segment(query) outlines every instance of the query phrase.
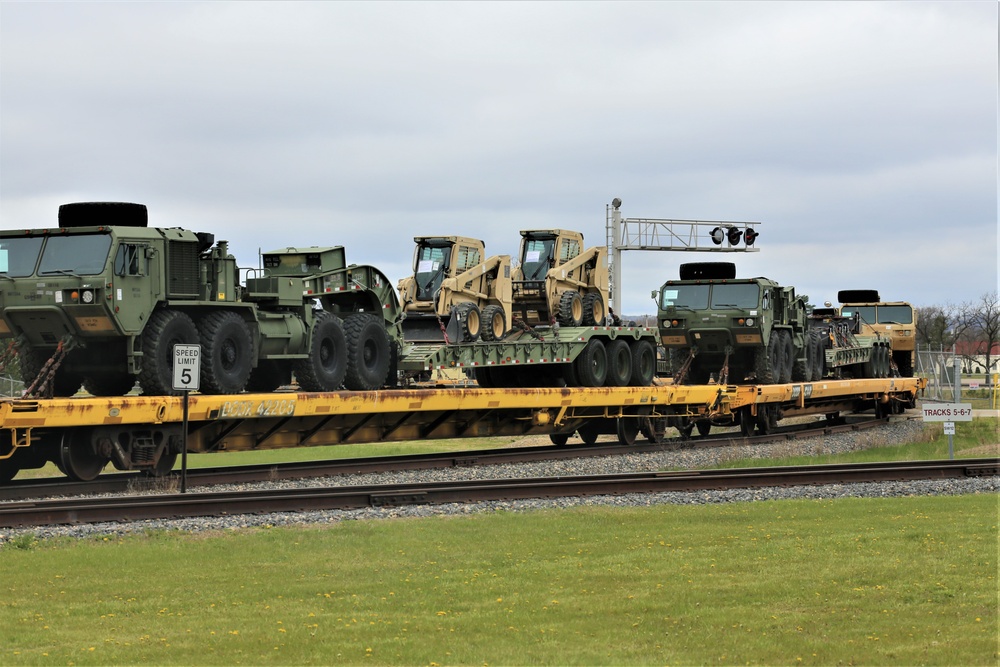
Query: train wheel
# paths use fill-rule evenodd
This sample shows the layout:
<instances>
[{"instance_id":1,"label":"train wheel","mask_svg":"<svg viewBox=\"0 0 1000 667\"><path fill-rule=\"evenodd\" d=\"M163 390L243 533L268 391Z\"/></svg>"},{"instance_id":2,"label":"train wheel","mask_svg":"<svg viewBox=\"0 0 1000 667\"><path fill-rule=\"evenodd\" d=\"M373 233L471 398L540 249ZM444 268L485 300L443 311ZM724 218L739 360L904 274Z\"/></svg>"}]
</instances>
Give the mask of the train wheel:
<instances>
[{"instance_id":1,"label":"train wheel","mask_svg":"<svg viewBox=\"0 0 1000 667\"><path fill-rule=\"evenodd\" d=\"M138 379L144 395L170 395L178 393L172 389L173 349L175 344L198 344L200 340L198 330L194 322L186 313L170 310L161 310L152 315L142 334L142 343L143 357L142 368Z\"/></svg>"},{"instance_id":2,"label":"train wheel","mask_svg":"<svg viewBox=\"0 0 1000 667\"><path fill-rule=\"evenodd\" d=\"M659 444L663 442L665 438L665 432L668 425L667 418L657 417L645 417L640 419L640 431L644 437L655 444Z\"/></svg>"},{"instance_id":3,"label":"train wheel","mask_svg":"<svg viewBox=\"0 0 1000 667\"><path fill-rule=\"evenodd\" d=\"M630 446L635 444L640 428L639 420L635 418L618 418L616 421L616 432L619 443L626 446Z\"/></svg>"},{"instance_id":4,"label":"train wheel","mask_svg":"<svg viewBox=\"0 0 1000 667\"><path fill-rule=\"evenodd\" d=\"M605 322L605 317L606 313L603 298L599 292L590 292L582 297L582 324L586 326L603 326Z\"/></svg>"},{"instance_id":5,"label":"train wheel","mask_svg":"<svg viewBox=\"0 0 1000 667\"><path fill-rule=\"evenodd\" d=\"M482 312L482 318L483 324L481 334L482 340L489 342L501 340L505 334L507 329L506 317L503 308L497 305L489 305L484 308Z\"/></svg>"},{"instance_id":6,"label":"train wheel","mask_svg":"<svg viewBox=\"0 0 1000 667\"><path fill-rule=\"evenodd\" d=\"M743 437L751 437L754 432L756 424L754 415L752 415L749 407L739 408L739 414L740 432Z\"/></svg>"},{"instance_id":7,"label":"train wheel","mask_svg":"<svg viewBox=\"0 0 1000 667\"><path fill-rule=\"evenodd\" d=\"M637 341L630 346L631 357L631 366L632 372L629 383L632 386L651 386L656 373L656 353L653 345L647 341Z\"/></svg>"},{"instance_id":8,"label":"train wheel","mask_svg":"<svg viewBox=\"0 0 1000 667\"><path fill-rule=\"evenodd\" d=\"M599 431L596 425L592 422L586 422L577 429L577 433L584 444L591 445L595 444L599 435Z\"/></svg>"},{"instance_id":9,"label":"train wheel","mask_svg":"<svg viewBox=\"0 0 1000 667\"><path fill-rule=\"evenodd\" d=\"M711 424L706 420L700 420L696 422L696 427L698 432L700 436L704 437L709 435L711 428Z\"/></svg>"},{"instance_id":10,"label":"train wheel","mask_svg":"<svg viewBox=\"0 0 1000 667\"><path fill-rule=\"evenodd\" d=\"M199 328L202 346L201 379L201 392L208 394L232 394L242 392L245 388L253 367L253 355L254 347L249 328L241 316L233 311L217 311L209 314L201 320Z\"/></svg>"},{"instance_id":11,"label":"train wheel","mask_svg":"<svg viewBox=\"0 0 1000 667\"><path fill-rule=\"evenodd\" d=\"M568 290L561 293L558 314L558 321L561 326L576 327L581 326L583 319L583 305L581 295L577 292L572 290Z\"/></svg>"},{"instance_id":12,"label":"train wheel","mask_svg":"<svg viewBox=\"0 0 1000 667\"><path fill-rule=\"evenodd\" d=\"M175 465L178 456L177 453L163 453L160 457L155 466L151 468L143 470L143 474L150 477L164 477L169 475L172 471Z\"/></svg>"},{"instance_id":13,"label":"train wheel","mask_svg":"<svg viewBox=\"0 0 1000 667\"><path fill-rule=\"evenodd\" d=\"M347 340L347 369L345 377L345 385L348 390L365 391L377 389L385 383L390 363L390 345L388 336L379 316L361 313L350 316L345 320L344 329Z\"/></svg>"},{"instance_id":14,"label":"train wheel","mask_svg":"<svg viewBox=\"0 0 1000 667\"><path fill-rule=\"evenodd\" d=\"M70 478L77 481L91 481L97 477L109 462L108 458L99 455L93 451L87 438L70 431L62 437L59 448L59 467Z\"/></svg>"},{"instance_id":15,"label":"train wheel","mask_svg":"<svg viewBox=\"0 0 1000 667\"><path fill-rule=\"evenodd\" d=\"M136 377L128 373L110 371L92 375L86 377L83 383L84 389L93 396L121 396L129 393L134 387L136 383Z\"/></svg>"},{"instance_id":16,"label":"train wheel","mask_svg":"<svg viewBox=\"0 0 1000 667\"><path fill-rule=\"evenodd\" d=\"M575 361L575 372L580 386L593 387L599 387L604 386L608 371L607 349L601 340L592 337Z\"/></svg>"},{"instance_id":17,"label":"train wheel","mask_svg":"<svg viewBox=\"0 0 1000 667\"><path fill-rule=\"evenodd\" d=\"M568 442L570 434L556 434L554 433L549 435L550 441L554 444L558 446L565 446Z\"/></svg>"},{"instance_id":18,"label":"train wheel","mask_svg":"<svg viewBox=\"0 0 1000 667\"><path fill-rule=\"evenodd\" d=\"M628 386L632 373L632 354L627 342L622 339L616 339L606 344L608 368L605 386L613 386L617 387Z\"/></svg>"},{"instance_id":19,"label":"train wheel","mask_svg":"<svg viewBox=\"0 0 1000 667\"><path fill-rule=\"evenodd\" d=\"M775 408L769 405L759 405L756 421L757 430L763 435L769 434L777 424L777 416Z\"/></svg>"},{"instance_id":20,"label":"train wheel","mask_svg":"<svg viewBox=\"0 0 1000 667\"><path fill-rule=\"evenodd\" d=\"M315 315L308 358L295 361L294 366L294 373L301 388L306 391L336 391L343 386L347 370L348 346L344 326L339 318L327 312L320 312Z\"/></svg>"},{"instance_id":21,"label":"train wheel","mask_svg":"<svg viewBox=\"0 0 1000 667\"><path fill-rule=\"evenodd\" d=\"M259 362L257 367L253 369L247 382L246 390L250 392L271 392L280 387L291 383L291 368L288 363L276 360L264 359Z\"/></svg>"}]
</instances>

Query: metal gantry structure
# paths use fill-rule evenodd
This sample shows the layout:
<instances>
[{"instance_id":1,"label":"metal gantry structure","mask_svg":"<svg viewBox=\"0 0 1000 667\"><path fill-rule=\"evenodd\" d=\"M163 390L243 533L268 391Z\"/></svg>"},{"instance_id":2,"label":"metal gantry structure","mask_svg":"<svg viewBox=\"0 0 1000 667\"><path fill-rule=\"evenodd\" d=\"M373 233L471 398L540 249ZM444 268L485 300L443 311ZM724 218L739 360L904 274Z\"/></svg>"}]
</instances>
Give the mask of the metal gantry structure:
<instances>
[{"instance_id":1,"label":"metal gantry structure","mask_svg":"<svg viewBox=\"0 0 1000 667\"><path fill-rule=\"evenodd\" d=\"M752 245L757 235L760 222L717 221L643 218L622 218L620 210L622 202L616 197L606 208L606 238L611 286L610 294L612 307L621 311L621 252L628 250L643 250L697 252L758 252L759 248ZM749 229L751 236L750 246L746 241L746 234ZM713 233L720 235L713 239Z\"/></svg>"}]
</instances>

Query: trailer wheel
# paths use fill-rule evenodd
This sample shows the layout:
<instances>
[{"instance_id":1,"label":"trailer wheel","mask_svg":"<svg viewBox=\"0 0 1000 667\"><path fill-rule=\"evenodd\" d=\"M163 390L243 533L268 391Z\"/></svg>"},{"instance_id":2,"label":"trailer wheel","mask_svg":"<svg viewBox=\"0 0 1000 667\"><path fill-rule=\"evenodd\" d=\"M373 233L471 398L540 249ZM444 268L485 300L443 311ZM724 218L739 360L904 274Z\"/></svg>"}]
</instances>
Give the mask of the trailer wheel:
<instances>
[{"instance_id":1,"label":"trailer wheel","mask_svg":"<svg viewBox=\"0 0 1000 667\"><path fill-rule=\"evenodd\" d=\"M345 318L344 331L347 341L347 366L344 383L347 389L355 391L368 391L377 389L385 383L390 365L390 342L380 316L366 313L358 313Z\"/></svg>"},{"instance_id":2,"label":"trailer wheel","mask_svg":"<svg viewBox=\"0 0 1000 667\"><path fill-rule=\"evenodd\" d=\"M201 392L208 394L233 394L242 392L245 388L252 370L254 347L249 328L241 316L233 311L217 311L208 314L200 323L200 329L203 359L202 365Z\"/></svg>"},{"instance_id":3,"label":"trailer wheel","mask_svg":"<svg viewBox=\"0 0 1000 667\"><path fill-rule=\"evenodd\" d=\"M559 325L571 327L577 327L581 326L583 319L583 305L581 297L578 292L571 290L567 290L562 293L560 297L558 316Z\"/></svg>"},{"instance_id":4,"label":"trailer wheel","mask_svg":"<svg viewBox=\"0 0 1000 667\"><path fill-rule=\"evenodd\" d=\"M607 374L605 386L613 386L617 387L628 386L633 372L632 365L632 355L627 342L621 338L610 341L606 344L607 360Z\"/></svg>"},{"instance_id":5,"label":"trailer wheel","mask_svg":"<svg viewBox=\"0 0 1000 667\"><path fill-rule=\"evenodd\" d=\"M291 383L291 366L286 362L268 359L260 360L257 367L252 370L245 389L250 392L271 392L280 387Z\"/></svg>"},{"instance_id":6,"label":"trailer wheel","mask_svg":"<svg viewBox=\"0 0 1000 667\"><path fill-rule=\"evenodd\" d=\"M631 363L631 375L628 385L635 386L651 386L656 373L656 352L651 342L639 340L630 345Z\"/></svg>"},{"instance_id":7,"label":"trailer wheel","mask_svg":"<svg viewBox=\"0 0 1000 667\"><path fill-rule=\"evenodd\" d=\"M603 326L605 323L605 305L602 296L599 292L590 292L582 297L582 324L586 326Z\"/></svg>"},{"instance_id":8,"label":"trailer wheel","mask_svg":"<svg viewBox=\"0 0 1000 667\"><path fill-rule=\"evenodd\" d=\"M494 304L485 307L482 311L482 321L483 323L481 335L482 340L489 342L497 341L502 339L506 333L507 327L506 317L502 307Z\"/></svg>"},{"instance_id":9,"label":"trailer wheel","mask_svg":"<svg viewBox=\"0 0 1000 667\"><path fill-rule=\"evenodd\" d=\"M478 367L474 369L474 377L480 388L493 388L496 386L493 382L491 370L489 367Z\"/></svg>"},{"instance_id":10,"label":"trailer wheel","mask_svg":"<svg viewBox=\"0 0 1000 667\"><path fill-rule=\"evenodd\" d=\"M308 358L294 362L294 373L301 388L306 391L336 391L343 385L347 367L348 348L344 325L339 318L327 312L315 313Z\"/></svg>"},{"instance_id":11,"label":"trailer wheel","mask_svg":"<svg viewBox=\"0 0 1000 667\"><path fill-rule=\"evenodd\" d=\"M89 430L79 433L74 430L69 430L61 439L59 447L59 467L67 476L76 481L91 481L97 477L109 462L109 458L97 454L90 445L89 438Z\"/></svg>"},{"instance_id":12,"label":"trailer wheel","mask_svg":"<svg viewBox=\"0 0 1000 667\"><path fill-rule=\"evenodd\" d=\"M580 386L599 387L604 385L608 371L608 364L607 351L602 341L596 338L592 338L574 362L575 373Z\"/></svg>"},{"instance_id":13,"label":"trailer wheel","mask_svg":"<svg viewBox=\"0 0 1000 667\"><path fill-rule=\"evenodd\" d=\"M200 340L197 328L191 318L184 312L171 310L162 310L153 314L148 322L142 335L142 347L143 355L142 368L138 378L144 395L172 395L177 393L172 388L173 348L175 344L197 344Z\"/></svg>"},{"instance_id":14,"label":"trailer wheel","mask_svg":"<svg viewBox=\"0 0 1000 667\"><path fill-rule=\"evenodd\" d=\"M83 384L84 389L93 396L121 396L129 393L134 387L136 383L136 377L128 373L119 371L109 371L102 373L96 373L85 378Z\"/></svg>"}]
</instances>

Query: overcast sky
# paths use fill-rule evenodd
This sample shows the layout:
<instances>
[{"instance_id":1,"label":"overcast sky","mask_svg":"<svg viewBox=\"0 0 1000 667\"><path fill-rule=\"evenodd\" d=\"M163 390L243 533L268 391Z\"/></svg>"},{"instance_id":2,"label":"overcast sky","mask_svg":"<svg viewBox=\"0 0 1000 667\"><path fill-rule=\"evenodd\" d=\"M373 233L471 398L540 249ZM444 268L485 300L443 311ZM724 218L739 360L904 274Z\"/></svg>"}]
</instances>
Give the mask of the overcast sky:
<instances>
[{"instance_id":1,"label":"overcast sky","mask_svg":"<svg viewBox=\"0 0 1000 667\"><path fill-rule=\"evenodd\" d=\"M522 228L565 228L583 231L588 245L604 245L606 204L620 196L624 217L760 221L756 254L629 252L623 258L623 313L653 313L649 292L676 275L679 262L736 261L740 276L770 276L821 303L841 289L876 288L886 298L924 306L973 301L998 287L997 188L998 3L934 2L349 3L325 2L0 3L0 224L4 228L55 227L58 204L74 201L132 201L148 204L152 226L181 226L227 239L241 266L257 266L257 251L296 245L344 245L350 262L374 264L395 280L411 271L414 235L453 234L483 238L489 254L516 254Z\"/></svg>"}]
</instances>

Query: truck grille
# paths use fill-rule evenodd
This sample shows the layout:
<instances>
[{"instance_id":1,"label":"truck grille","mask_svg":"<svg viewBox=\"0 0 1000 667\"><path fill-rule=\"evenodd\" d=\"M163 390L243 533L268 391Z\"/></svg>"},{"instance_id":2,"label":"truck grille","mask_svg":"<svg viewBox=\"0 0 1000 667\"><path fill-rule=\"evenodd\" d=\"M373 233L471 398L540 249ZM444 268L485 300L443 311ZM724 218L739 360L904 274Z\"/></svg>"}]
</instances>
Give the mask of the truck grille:
<instances>
[{"instance_id":1,"label":"truck grille","mask_svg":"<svg viewBox=\"0 0 1000 667\"><path fill-rule=\"evenodd\" d=\"M167 250L168 256L167 279L167 287L168 297L173 299L180 298L197 299L200 295L200 285L199 264L197 244L188 242L169 241Z\"/></svg>"}]
</instances>

